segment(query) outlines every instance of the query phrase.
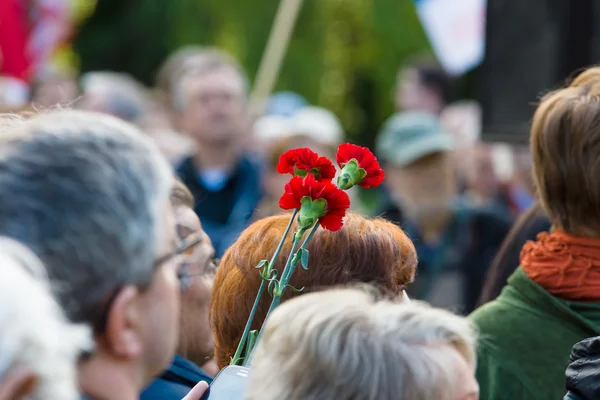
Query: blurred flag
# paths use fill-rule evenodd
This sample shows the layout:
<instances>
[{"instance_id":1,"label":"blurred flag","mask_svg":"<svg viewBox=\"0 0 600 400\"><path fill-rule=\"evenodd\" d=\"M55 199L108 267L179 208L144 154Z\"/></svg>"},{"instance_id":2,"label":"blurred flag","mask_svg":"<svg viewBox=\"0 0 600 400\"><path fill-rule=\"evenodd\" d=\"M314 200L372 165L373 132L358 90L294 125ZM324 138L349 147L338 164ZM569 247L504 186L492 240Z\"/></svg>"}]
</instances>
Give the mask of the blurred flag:
<instances>
[{"instance_id":1,"label":"blurred flag","mask_svg":"<svg viewBox=\"0 0 600 400\"><path fill-rule=\"evenodd\" d=\"M26 50L28 38L29 27L27 21L27 12L26 3L21 0L0 0L0 77L2 75L28 82L30 78L32 70L32 62Z\"/></svg>"},{"instance_id":2,"label":"blurred flag","mask_svg":"<svg viewBox=\"0 0 600 400\"><path fill-rule=\"evenodd\" d=\"M418 14L435 53L439 61L447 72L452 75L460 75L479 65L483 61L485 50L485 30L486 0L414 0Z\"/></svg>"}]
</instances>

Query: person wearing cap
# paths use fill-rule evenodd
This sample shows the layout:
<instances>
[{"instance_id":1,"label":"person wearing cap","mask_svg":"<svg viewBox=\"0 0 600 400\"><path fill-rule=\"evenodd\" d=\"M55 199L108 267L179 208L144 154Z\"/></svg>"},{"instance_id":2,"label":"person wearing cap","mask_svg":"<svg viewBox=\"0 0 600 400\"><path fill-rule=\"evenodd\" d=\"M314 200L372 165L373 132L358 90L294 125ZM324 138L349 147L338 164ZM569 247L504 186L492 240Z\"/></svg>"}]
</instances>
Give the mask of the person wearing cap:
<instances>
[{"instance_id":1,"label":"person wearing cap","mask_svg":"<svg viewBox=\"0 0 600 400\"><path fill-rule=\"evenodd\" d=\"M453 146L453 137L444 131L436 115L419 110L394 114L385 124L377 139L376 147L378 155L385 164L387 197L382 208L382 216L401 225L415 243L419 260L419 273L409 295L429 302L433 305L465 313L473 310L488 266L509 229L511 220L491 209L476 208L459 195L451 153Z\"/></svg>"},{"instance_id":2,"label":"person wearing cap","mask_svg":"<svg viewBox=\"0 0 600 400\"><path fill-rule=\"evenodd\" d=\"M332 160L335 159L336 147L343 142L343 129L337 117L330 111L324 108L312 106L299 108L290 118L280 115L267 115L260 118L254 123L254 135L257 140L257 149L263 153L268 166L265 170L265 175L263 180L264 188L264 196L256 211L254 218L258 219L280 213L281 209L278 204L282 189L288 181L289 177L277 173L276 168L280 156L287 151L296 148L309 148L315 152Z\"/></svg>"}]
</instances>

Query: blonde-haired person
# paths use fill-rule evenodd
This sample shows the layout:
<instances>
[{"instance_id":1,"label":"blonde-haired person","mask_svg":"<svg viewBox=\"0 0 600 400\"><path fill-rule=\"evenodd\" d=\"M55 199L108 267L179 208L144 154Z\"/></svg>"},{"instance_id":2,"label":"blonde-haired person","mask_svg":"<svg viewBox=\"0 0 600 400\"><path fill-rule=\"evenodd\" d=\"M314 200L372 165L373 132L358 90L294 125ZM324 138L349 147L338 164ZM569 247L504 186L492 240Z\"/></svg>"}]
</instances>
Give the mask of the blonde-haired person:
<instances>
[{"instance_id":1,"label":"blonde-haired person","mask_svg":"<svg viewBox=\"0 0 600 400\"><path fill-rule=\"evenodd\" d=\"M478 400L478 385L474 378L476 332L468 321L449 312L419 303L395 303L377 300L365 291L354 289L336 289L302 296L282 304L267 321L264 335L253 356L249 387L246 398L250 400L300 399L327 400L366 400L377 399L420 400Z\"/></svg>"},{"instance_id":2,"label":"blonde-haired person","mask_svg":"<svg viewBox=\"0 0 600 400\"><path fill-rule=\"evenodd\" d=\"M71 400L79 398L77 387L77 361L82 352L93 347L89 329L68 323L61 309L52 296L44 270L40 262L28 249L14 241L0 237L0 335L0 400L12 399Z\"/></svg>"},{"instance_id":3,"label":"blonde-haired person","mask_svg":"<svg viewBox=\"0 0 600 400\"><path fill-rule=\"evenodd\" d=\"M550 233L539 234L537 241L528 241L521 251L520 266L511 276L499 297L474 312L470 317L479 327L483 339L478 349L477 377L481 387L481 398L485 400L541 400L562 398L565 391L564 376L572 345L586 338L600 335L600 162L600 68L594 67L582 73L567 87L547 94L538 106L532 121L530 145L533 161L533 175L540 202L553 227Z\"/></svg>"}]
</instances>

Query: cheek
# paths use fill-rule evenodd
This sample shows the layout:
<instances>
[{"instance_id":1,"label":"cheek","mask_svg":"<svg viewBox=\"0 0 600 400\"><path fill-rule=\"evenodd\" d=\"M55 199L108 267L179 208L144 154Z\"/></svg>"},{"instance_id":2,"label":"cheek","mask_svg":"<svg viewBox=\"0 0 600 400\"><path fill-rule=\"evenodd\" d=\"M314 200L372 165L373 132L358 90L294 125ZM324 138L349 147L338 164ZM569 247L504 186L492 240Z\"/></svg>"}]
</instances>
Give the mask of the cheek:
<instances>
[{"instance_id":1,"label":"cheek","mask_svg":"<svg viewBox=\"0 0 600 400\"><path fill-rule=\"evenodd\" d=\"M163 300L164 307L167 308L166 312L173 313L175 321L179 313L180 305L180 285L174 268L163 268L161 272L160 283L160 296Z\"/></svg>"},{"instance_id":2,"label":"cheek","mask_svg":"<svg viewBox=\"0 0 600 400\"><path fill-rule=\"evenodd\" d=\"M183 298L187 306L191 306L197 308L208 308L209 307L212 294L212 284L209 283L207 278L199 277L194 277L192 282L189 288L185 292Z\"/></svg>"}]
</instances>

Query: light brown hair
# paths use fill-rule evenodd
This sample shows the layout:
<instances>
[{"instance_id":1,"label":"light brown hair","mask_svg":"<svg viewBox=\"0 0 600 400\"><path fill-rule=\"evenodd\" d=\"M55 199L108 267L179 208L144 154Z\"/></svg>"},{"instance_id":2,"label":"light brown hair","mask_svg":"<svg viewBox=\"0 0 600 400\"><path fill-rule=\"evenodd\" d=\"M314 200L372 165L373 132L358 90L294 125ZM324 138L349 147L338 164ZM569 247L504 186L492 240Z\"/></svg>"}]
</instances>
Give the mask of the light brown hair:
<instances>
[{"instance_id":1,"label":"light brown hair","mask_svg":"<svg viewBox=\"0 0 600 400\"><path fill-rule=\"evenodd\" d=\"M413 282L417 260L414 244L399 227L382 219L371 220L356 214L348 213L343 227L338 233L320 229L308 246L310 256L308 272L299 266L289 283L296 288L305 288L300 294L287 289L284 301L301 294L351 283L373 283L383 292L391 297L399 295L407 284ZM268 259L273 253L288 223L290 215L285 214L262 219L252 224L228 250L222 259L215 278L210 314L211 327L215 338L215 359L221 368L228 364L236 349L260 285L261 279L255 267L262 259ZM271 300L266 293L261 300L252 328L259 329L263 322ZM291 239L289 236L274 266L280 276L291 247Z\"/></svg>"},{"instance_id":2,"label":"light brown hair","mask_svg":"<svg viewBox=\"0 0 600 400\"><path fill-rule=\"evenodd\" d=\"M534 178L541 203L548 214L553 225L570 233L586 236L600 236L600 183L597 179L600 175L600 69L592 68L575 79L570 86L550 93L544 96L533 117L530 144L534 164L533 168Z\"/></svg>"}]
</instances>

